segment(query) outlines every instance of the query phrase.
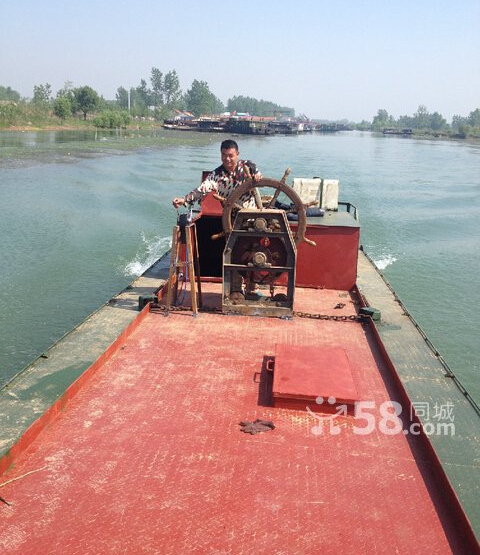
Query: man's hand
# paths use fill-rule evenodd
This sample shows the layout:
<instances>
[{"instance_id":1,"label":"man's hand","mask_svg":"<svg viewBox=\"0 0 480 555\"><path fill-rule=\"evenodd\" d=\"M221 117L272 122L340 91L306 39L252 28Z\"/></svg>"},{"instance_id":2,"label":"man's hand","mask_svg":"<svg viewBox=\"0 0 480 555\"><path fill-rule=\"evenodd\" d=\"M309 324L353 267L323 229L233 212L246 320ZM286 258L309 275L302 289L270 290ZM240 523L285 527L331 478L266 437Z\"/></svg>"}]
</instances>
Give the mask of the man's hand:
<instances>
[{"instance_id":1,"label":"man's hand","mask_svg":"<svg viewBox=\"0 0 480 555\"><path fill-rule=\"evenodd\" d=\"M262 175L260 171L257 171L257 173L255 173L253 177L253 181L257 182L261 180L263 176Z\"/></svg>"},{"instance_id":2,"label":"man's hand","mask_svg":"<svg viewBox=\"0 0 480 555\"><path fill-rule=\"evenodd\" d=\"M184 198L174 198L172 203L175 208L177 208L182 205L186 205L185 200Z\"/></svg>"}]
</instances>

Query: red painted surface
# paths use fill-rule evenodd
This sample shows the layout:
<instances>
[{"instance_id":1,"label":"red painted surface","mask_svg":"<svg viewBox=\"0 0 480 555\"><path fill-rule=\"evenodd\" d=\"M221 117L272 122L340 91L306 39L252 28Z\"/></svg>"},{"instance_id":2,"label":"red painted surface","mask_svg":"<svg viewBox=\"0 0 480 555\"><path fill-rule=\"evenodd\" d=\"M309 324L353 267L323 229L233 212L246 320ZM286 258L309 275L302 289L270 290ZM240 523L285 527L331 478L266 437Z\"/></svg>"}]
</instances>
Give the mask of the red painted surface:
<instances>
[{"instance_id":1,"label":"red painted surface","mask_svg":"<svg viewBox=\"0 0 480 555\"><path fill-rule=\"evenodd\" d=\"M65 406L78 392L83 386L109 359L127 339L134 329L140 324L142 320L149 312L149 306L146 306L130 324L100 356L100 357L89 366L82 375L77 378L60 398L56 401L34 422L31 425L22 436L0 460L0 475L10 468L9 467L15 463L16 459L37 437L45 427L52 423L61 412Z\"/></svg>"},{"instance_id":2,"label":"red painted surface","mask_svg":"<svg viewBox=\"0 0 480 555\"><path fill-rule=\"evenodd\" d=\"M273 398L274 406L278 407L303 409L307 404L313 412L327 412L332 413L343 410L343 405L348 414L354 414L355 402L359 400L349 361L344 349L340 347L328 347L324 348L308 346L286 345L281 344L275 346L275 359L273 385Z\"/></svg>"},{"instance_id":3,"label":"red painted surface","mask_svg":"<svg viewBox=\"0 0 480 555\"><path fill-rule=\"evenodd\" d=\"M312 247L305 243L300 244L298 248L296 279L297 286L306 287L319 287L328 289L349 290L353 288L356 283L356 275L360 229L352 227L331 227L323 225L307 227L306 237L316 242L316 247Z\"/></svg>"},{"instance_id":4,"label":"red painted surface","mask_svg":"<svg viewBox=\"0 0 480 555\"><path fill-rule=\"evenodd\" d=\"M217 216L221 218L222 213L223 209L220 202L214 198L212 194L208 194L202 201L201 206L201 211L202 215L209 216Z\"/></svg>"},{"instance_id":5,"label":"red painted surface","mask_svg":"<svg viewBox=\"0 0 480 555\"><path fill-rule=\"evenodd\" d=\"M342 347L351 363L351 372L361 398L371 400L377 409L370 411L379 424L378 408L384 401L402 399L367 326L357 323L296 318L292 321L201 313L196 319L188 313L163 314L150 313L141 322L118 351L95 372L66 407L17 460L15 466L1 481L20 478L2 488L0 493L12 506L0 504L0 544L3 554L46 554L235 553L329 554L348 553L474 553L437 480L437 470L422 441L413 436L381 434L377 424L369 436L353 433L359 422L351 416L337 418L340 434L328 434L328 423L305 411L272 407L266 360L275 355L275 343L323 349ZM354 313L355 306L346 295L338 292L299 289L296 296L296 309L340 314L333 308L340 299L347 304L339 313ZM276 430L252 436L240 432L240 420L273 419ZM205 285L205 303L218 306L220 285Z\"/></svg>"}]
</instances>

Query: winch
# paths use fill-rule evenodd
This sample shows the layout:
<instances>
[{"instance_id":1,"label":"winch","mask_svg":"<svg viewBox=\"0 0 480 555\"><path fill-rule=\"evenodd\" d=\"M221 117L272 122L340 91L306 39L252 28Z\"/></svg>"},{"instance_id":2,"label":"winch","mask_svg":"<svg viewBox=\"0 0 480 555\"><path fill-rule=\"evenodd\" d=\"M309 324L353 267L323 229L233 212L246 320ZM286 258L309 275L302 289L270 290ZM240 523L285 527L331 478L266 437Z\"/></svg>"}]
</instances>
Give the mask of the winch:
<instances>
[{"instance_id":1,"label":"winch","mask_svg":"<svg viewBox=\"0 0 480 555\"><path fill-rule=\"evenodd\" d=\"M222 218L223 227L227 238L223 256L223 278L222 311L228 313L282 317L291 317L293 313L297 244L305 240L306 219L305 210L300 198L294 190L283 182L270 179L263 179L257 182L250 180L237 187L225 202ZM293 203L298 213L298 227L296 235L292 234L285 211L274 208L278 196L281 192L285 193ZM257 207L245 209L239 203L240 197L249 191L253 194ZM276 189L275 194L263 203L258 192L258 187L272 187Z\"/></svg>"}]
</instances>

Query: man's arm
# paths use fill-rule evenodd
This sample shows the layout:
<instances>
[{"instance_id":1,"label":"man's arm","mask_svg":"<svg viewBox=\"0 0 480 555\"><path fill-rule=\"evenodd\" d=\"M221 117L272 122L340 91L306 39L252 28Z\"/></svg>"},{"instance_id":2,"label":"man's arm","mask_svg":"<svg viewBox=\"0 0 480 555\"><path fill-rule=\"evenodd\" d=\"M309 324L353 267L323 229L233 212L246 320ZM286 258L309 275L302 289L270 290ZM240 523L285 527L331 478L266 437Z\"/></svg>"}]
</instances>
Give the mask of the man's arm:
<instances>
[{"instance_id":1,"label":"man's arm","mask_svg":"<svg viewBox=\"0 0 480 555\"><path fill-rule=\"evenodd\" d=\"M191 204L202 199L208 192L213 191L217 191L217 185L216 181L212 178L214 174L209 174L206 179L202 182L200 186L196 188L183 197L178 197L173 199L173 206L177 208L182 205Z\"/></svg>"},{"instance_id":2,"label":"man's arm","mask_svg":"<svg viewBox=\"0 0 480 555\"><path fill-rule=\"evenodd\" d=\"M186 204L185 198L181 197L177 197L173 199L172 203L175 208L179 208L178 207Z\"/></svg>"},{"instance_id":3,"label":"man's arm","mask_svg":"<svg viewBox=\"0 0 480 555\"><path fill-rule=\"evenodd\" d=\"M248 168L253 180L257 183L263 177L261 172L258 169L255 163L248 159L245 163Z\"/></svg>"}]
</instances>

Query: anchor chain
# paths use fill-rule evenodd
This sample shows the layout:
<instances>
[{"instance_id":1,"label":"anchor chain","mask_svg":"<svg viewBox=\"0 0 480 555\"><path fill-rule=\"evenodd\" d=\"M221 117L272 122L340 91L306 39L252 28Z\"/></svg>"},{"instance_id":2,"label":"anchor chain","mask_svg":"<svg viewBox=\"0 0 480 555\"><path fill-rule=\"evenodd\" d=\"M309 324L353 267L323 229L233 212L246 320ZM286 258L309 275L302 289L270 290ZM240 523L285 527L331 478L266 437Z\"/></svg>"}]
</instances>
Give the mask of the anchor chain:
<instances>
[{"instance_id":1,"label":"anchor chain","mask_svg":"<svg viewBox=\"0 0 480 555\"><path fill-rule=\"evenodd\" d=\"M363 315L331 315L315 313L311 313L300 311L294 311L293 314L294 317L309 319L321 320L341 322L365 322L370 317ZM167 305L155 303L151 305L150 310L151 312L162 313L167 316L169 312L191 312L191 307L185 306L175 306L167 307ZM200 313L212 313L225 315L221 308L207 307L203 307L198 309Z\"/></svg>"},{"instance_id":2,"label":"anchor chain","mask_svg":"<svg viewBox=\"0 0 480 555\"><path fill-rule=\"evenodd\" d=\"M150 307L150 312L163 313L167 316L169 312L192 312L191 307L185 306L172 306L168 307L167 305L155 303L152 303ZM201 307L203 308L198 308L198 312L207 313L215 313L222 314L222 310L218 308L208 307Z\"/></svg>"},{"instance_id":3,"label":"anchor chain","mask_svg":"<svg viewBox=\"0 0 480 555\"><path fill-rule=\"evenodd\" d=\"M293 315L300 318L314 319L323 320L345 322L361 322L365 321L365 316L361 315L330 315L314 313L310 313L298 311L294 311Z\"/></svg>"}]
</instances>

